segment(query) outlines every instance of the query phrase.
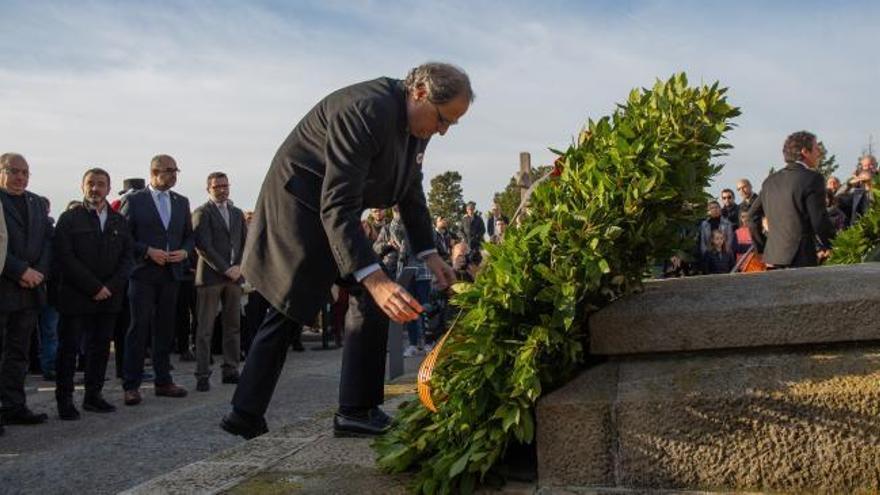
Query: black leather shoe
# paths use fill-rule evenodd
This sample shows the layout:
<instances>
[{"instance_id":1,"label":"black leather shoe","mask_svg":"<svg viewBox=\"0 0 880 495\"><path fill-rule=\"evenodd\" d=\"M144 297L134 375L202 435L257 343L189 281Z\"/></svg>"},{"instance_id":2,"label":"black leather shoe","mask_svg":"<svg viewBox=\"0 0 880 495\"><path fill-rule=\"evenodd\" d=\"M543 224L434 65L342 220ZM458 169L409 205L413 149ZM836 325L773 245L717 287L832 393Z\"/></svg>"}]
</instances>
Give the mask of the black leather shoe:
<instances>
[{"instance_id":1,"label":"black leather shoe","mask_svg":"<svg viewBox=\"0 0 880 495\"><path fill-rule=\"evenodd\" d=\"M208 377L197 377L196 391L201 392L208 392L210 389L210 383Z\"/></svg>"},{"instance_id":2,"label":"black leather shoe","mask_svg":"<svg viewBox=\"0 0 880 495\"><path fill-rule=\"evenodd\" d=\"M362 414L353 415L349 414L344 414L337 412L334 416L334 421L333 425L335 437L371 437L381 435L387 432L390 428L392 418L379 408L375 407L367 410Z\"/></svg>"},{"instance_id":3,"label":"black leather shoe","mask_svg":"<svg viewBox=\"0 0 880 495\"><path fill-rule=\"evenodd\" d=\"M5 430L1 423L0 425L0 436L1 436L5 434Z\"/></svg>"},{"instance_id":4,"label":"black leather shoe","mask_svg":"<svg viewBox=\"0 0 880 495\"><path fill-rule=\"evenodd\" d=\"M2 413L2 420L3 424L8 425L14 424L17 425L34 425L43 423L48 420L48 415L44 413L34 413L25 406L24 406L15 410Z\"/></svg>"},{"instance_id":5,"label":"black leather shoe","mask_svg":"<svg viewBox=\"0 0 880 495\"><path fill-rule=\"evenodd\" d=\"M237 373L231 373L223 375L222 379L222 383L225 384L238 384L240 379L239 373L235 372Z\"/></svg>"},{"instance_id":6,"label":"black leather shoe","mask_svg":"<svg viewBox=\"0 0 880 495\"><path fill-rule=\"evenodd\" d=\"M305 351L305 348L300 340L296 340L292 342L291 346L293 351L297 352L301 352Z\"/></svg>"},{"instance_id":7,"label":"black leather shoe","mask_svg":"<svg viewBox=\"0 0 880 495\"><path fill-rule=\"evenodd\" d=\"M63 402L59 402L57 407L58 411L58 415L61 420L70 421L79 420L81 417L79 412L74 405L72 401L67 401Z\"/></svg>"},{"instance_id":8,"label":"black leather shoe","mask_svg":"<svg viewBox=\"0 0 880 495\"><path fill-rule=\"evenodd\" d=\"M248 440L264 434L268 432L268 428L264 419L255 420L246 418L234 410L223 418L220 424L221 428L227 432L234 435L240 436Z\"/></svg>"},{"instance_id":9,"label":"black leather shoe","mask_svg":"<svg viewBox=\"0 0 880 495\"><path fill-rule=\"evenodd\" d=\"M103 413L110 413L116 411L116 407L108 402L100 395L96 395L94 396L87 396L83 402L83 409L90 412Z\"/></svg>"}]
</instances>

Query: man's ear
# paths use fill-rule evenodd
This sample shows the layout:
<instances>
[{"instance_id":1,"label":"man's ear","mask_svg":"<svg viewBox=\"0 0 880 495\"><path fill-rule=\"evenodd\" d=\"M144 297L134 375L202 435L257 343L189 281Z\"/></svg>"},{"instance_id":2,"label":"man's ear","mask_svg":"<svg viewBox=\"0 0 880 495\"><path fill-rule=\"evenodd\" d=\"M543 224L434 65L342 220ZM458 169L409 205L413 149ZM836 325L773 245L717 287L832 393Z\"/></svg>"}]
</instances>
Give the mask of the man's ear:
<instances>
[{"instance_id":1,"label":"man's ear","mask_svg":"<svg viewBox=\"0 0 880 495\"><path fill-rule=\"evenodd\" d=\"M427 90L424 84L418 84L412 94L412 96L415 101L427 100L428 94Z\"/></svg>"}]
</instances>

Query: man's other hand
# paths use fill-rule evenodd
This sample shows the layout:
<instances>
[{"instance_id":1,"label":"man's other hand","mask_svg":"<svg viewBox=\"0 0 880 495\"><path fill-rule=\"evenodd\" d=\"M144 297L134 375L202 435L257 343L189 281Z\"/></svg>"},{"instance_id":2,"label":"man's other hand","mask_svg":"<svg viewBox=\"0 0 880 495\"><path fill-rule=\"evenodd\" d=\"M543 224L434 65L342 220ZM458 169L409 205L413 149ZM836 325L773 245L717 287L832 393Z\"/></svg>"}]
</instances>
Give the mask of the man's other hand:
<instances>
[{"instance_id":1,"label":"man's other hand","mask_svg":"<svg viewBox=\"0 0 880 495\"><path fill-rule=\"evenodd\" d=\"M241 276L241 271L240 266L234 265L229 268L225 273L226 277L233 281L237 281Z\"/></svg>"},{"instance_id":2,"label":"man's other hand","mask_svg":"<svg viewBox=\"0 0 880 495\"><path fill-rule=\"evenodd\" d=\"M431 270L435 277L438 289L443 290L454 284L456 280L455 271L436 253L432 253L425 258L425 262L428 268Z\"/></svg>"},{"instance_id":3,"label":"man's other hand","mask_svg":"<svg viewBox=\"0 0 880 495\"><path fill-rule=\"evenodd\" d=\"M424 310L417 300L400 285L393 281L380 269L363 278L362 283L376 303L391 320L402 324L416 319Z\"/></svg>"},{"instance_id":4,"label":"man's other hand","mask_svg":"<svg viewBox=\"0 0 880 495\"><path fill-rule=\"evenodd\" d=\"M113 295L107 287L103 287L93 296L93 300L98 301L102 301L108 299Z\"/></svg>"},{"instance_id":5,"label":"man's other hand","mask_svg":"<svg viewBox=\"0 0 880 495\"><path fill-rule=\"evenodd\" d=\"M166 251L155 248L149 247L148 246L146 256L156 264L160 266L164 266L168 260L168 254Z\"/></svg>"},{"instance_id":6,"label":"man's other hand","mask_svg":"<svg viewBox=\"0 0 880 495\"><path fill-rule=\"evenodd\" d=\"M42 282L44 278L43 274L31 268L27 268L20 278L19 285L25 288L34 288Z\"/></svg>"},{"instance_id":7,"label":"man's other hand","mask_svg":"<svg viewBox=\"0 0 880 495\"><path fill-rule=\"evenodd\" d=\"M184 261L188 255L187 250L178 250L172 251L167 253L167 262L176 263Z\"/></svg>"}]
</instances>

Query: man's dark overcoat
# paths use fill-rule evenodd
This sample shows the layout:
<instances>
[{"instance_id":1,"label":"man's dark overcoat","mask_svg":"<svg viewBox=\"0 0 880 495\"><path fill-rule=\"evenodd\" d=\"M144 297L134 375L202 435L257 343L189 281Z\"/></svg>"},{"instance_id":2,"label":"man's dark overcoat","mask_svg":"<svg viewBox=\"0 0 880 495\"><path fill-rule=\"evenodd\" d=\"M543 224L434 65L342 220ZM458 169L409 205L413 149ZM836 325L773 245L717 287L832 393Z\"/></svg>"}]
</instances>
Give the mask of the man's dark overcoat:
<instances>
[{"instance_id":1,"label":"man's dark overcoat","mask_svg":"<svg viewBox=\"0 0 880 495\"><path fill-rule=\"evenodd\" d=\"M412 136L408 130L406 93L401 80L380 78L341 89L324 98L300 121L276 153L262 186L247 240L242 268L245 278L281 313L298 322L311 322L327 299L334 281L379 261L359 222L365 208L385 208L398 204L415 253L433 249L432 229L422 184L421 162L427 141Z\"/></svg>"},{"instance_id":2,"label":"man's dark overcoat","mask_svg":"<svg viewBox=\"0 0 880 495\"><path fill-rule=\"evenodd\" d=\"M53 248L58 284L57 310L64 315L80 315L102 313L118 313L126 301L126 286L133 264L131 235L124 217L110 208L107 204L108 214L102 231L96 211L80 205L62 213L56 225ZM96 301L92 298L105 286L113 296L103 301Z\"/></svg>"},{"instance_id":3,"label":"man's dark overcoat","mask_svg":"<svg viewBox=\"0 0 880 495\"><path fill-rule=\"evenodd\" d=\"M51 261L50 257L53 228L43 201L35 194L28 191L24 192L27 209L27 217L23 218L6 191L0 189L0 201L2 201L8 235L6 260L0 279L0 312L12 312L27 309L34 309L47 302L45 282L34 289L24 289L19 284L19 280L28 267L42 273L47 279L50 274Z\"/></svg>"},{"instance_id":4,"label":"man's dark overcoat","mask_svg":"<svg viewBox=\"0 0 880 495\"><path fill-rule=\"evenodd\" d=\"M825 206L825 186L823 176L799 163L788 163L784 168L772 174L764 181L758 198L750 207L750 230L753 243L759 253L763 253L763 262L773 265L799 267L817 265L816 242L817 236L823 247L830 247L830 240L834 235L834 229L829 219ZM766 216L768 220L768 232L766 238L761 227L761 219Z\"/></svg>"}]
</instances>

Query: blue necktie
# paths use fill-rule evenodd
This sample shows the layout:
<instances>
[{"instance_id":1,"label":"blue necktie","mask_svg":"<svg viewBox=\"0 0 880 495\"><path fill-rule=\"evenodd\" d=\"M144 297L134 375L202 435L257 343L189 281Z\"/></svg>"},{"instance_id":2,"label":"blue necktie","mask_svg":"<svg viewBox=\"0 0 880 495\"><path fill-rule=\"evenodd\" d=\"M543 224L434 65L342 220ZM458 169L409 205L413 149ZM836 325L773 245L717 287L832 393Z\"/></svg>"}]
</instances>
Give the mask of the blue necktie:
<instances>
[{"instance_id":1,"label":"blue necktie","mask_svg":"<svg viewBox=\"0 0 880 495\"><path fill-rule=\"evenodd\" d=\"M167 191L163 191L158 193L159 201L159 212L161 220L166 230L167 230L170 222L171 213L170 210L170 199Z\"/></svg>"}]
</instances>

